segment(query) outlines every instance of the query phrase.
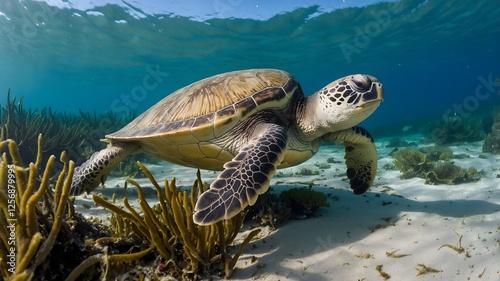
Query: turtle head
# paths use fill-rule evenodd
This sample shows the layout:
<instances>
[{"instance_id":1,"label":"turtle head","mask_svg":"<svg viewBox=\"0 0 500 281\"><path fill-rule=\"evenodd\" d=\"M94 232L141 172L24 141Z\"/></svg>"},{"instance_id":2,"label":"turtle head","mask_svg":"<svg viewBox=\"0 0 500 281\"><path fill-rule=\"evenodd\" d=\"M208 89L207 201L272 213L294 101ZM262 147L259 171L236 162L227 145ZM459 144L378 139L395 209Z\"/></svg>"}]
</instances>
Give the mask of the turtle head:
<instances>
[{"instance_id":1,"label":"turtle head","mask_svg":"<svg viewBox=\"0 0 500 281\"><path fill-rule=\"evenodd\" d=\"M379 105L383 99L383 91L382 84L374 77L368 75L356 74L341 78L332 82L313 95L308 102L308 106L314 111L314 125L315 129L320 134L349 128L354 126L369 116Z\"/></svg>"}]
</instances>

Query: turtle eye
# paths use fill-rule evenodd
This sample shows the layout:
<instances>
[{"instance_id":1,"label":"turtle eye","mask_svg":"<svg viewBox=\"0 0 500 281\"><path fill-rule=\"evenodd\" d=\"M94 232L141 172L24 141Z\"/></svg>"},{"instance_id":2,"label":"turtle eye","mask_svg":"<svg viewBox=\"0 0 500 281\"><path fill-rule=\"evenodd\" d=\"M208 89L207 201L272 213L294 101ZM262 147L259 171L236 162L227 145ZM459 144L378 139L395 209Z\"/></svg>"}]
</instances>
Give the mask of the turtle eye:
<instances>
[{"instance_id":1,"label":"turtle eye","mask_svg":"<svg viewBox=\"0 0 500 281\"><path fill-rule=\"evenodd\" d=\"M370 78L368 76L359 74L358 75L354 75L352 76L350 81L349 82L350 86L352 87L357 91L363 92L368 91L371 87L372 82Z\"/></svg>"}]
</instances>

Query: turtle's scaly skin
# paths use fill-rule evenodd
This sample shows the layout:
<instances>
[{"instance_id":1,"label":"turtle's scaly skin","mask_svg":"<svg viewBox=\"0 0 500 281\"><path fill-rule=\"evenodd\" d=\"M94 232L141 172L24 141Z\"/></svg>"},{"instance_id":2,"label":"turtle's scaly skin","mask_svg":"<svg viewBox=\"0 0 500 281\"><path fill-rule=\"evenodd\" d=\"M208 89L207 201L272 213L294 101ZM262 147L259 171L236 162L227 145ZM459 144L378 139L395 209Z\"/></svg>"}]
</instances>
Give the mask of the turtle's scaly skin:
<instances>
[{"instance_id":1,"label":"turtle's scaly skin","mask_svg":"<svg viewBox=\"0 0 500 281\"><path fill-rule=\"evenodd\" d=\"M173 163L210 170L223 170L207 191L199 197L195 209L194 222L205 225L230 218L247 206L254 204L258 196L268 190L270 180L277 169L297 165L311 158L325 141L344 141L346 155L347 175L354 193L361 194L367 191L375 179L377 155L373 140L367 131L356 125L370 115L379 105L383 97L382 85L373 77L365 75L353 75L344 77L332 82L313 95L305 98L298 82L289 74L283 71L268 69L256 69L224 73L196 82L173 93L156 104L118 132L106 136L106 141L110 143L108 148L96 153L86 162L76 169L71 191L73 195L91 191L105 180L111 169L128 155L142 152Z\"/></svg>"},{"instance_id":2,"label":"turtle's scaly skin","mask_svg":"<svg viewBox=\"0 0 500 281\"><path fill-rule=\"evenodd\" d=\"M231 161L226 163L223 171L198 201L195 210L194 221L200 223L212 221L212 217L232 217L238 213L248 205L252 205L256 202L258 195L267 191L271 178L275 173L277 164L281 162L286 150L287 134L284 128L274 124L264 127L262 133L259 138L241 149L241 152Z\"/></svg>"}]
</instances>

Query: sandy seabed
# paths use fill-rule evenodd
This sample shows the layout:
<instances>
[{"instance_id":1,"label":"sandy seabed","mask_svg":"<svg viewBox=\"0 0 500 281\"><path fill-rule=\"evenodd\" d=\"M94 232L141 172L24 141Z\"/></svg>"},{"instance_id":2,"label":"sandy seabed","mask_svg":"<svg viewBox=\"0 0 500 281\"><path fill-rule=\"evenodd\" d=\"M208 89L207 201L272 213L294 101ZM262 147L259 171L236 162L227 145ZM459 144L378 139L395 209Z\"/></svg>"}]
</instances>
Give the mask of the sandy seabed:
<instances>
[{"instance_id":1,"label":"sandy seabed","mask_svg":"<svg viewBox=\"0 0 500 281\"><path fill-rule=\"evenodd\" d=\"M416 178L405 180L400 179L401 173L396 170L384 170L383 165L393 163L394 159L389 154L393 148L386 148L389 139L376 141L379 157L377 178L373 187L365 195L357 196L352 193L346 181L343 146L323 146L316 156L300 166L280 170L270 183L276 193L288 188L308 186L312 181L314 190L328 194L330 207L320 208L316 217L300 220L288 220L275 230L265 227L258 236L245 250L237 264L231 280L312 280L316 281L331 280L448 280L500 280L500 156L481 152L482 142L450 147L455 154L468 154L470 158L453 160L455 164L464 168L475 167L486 174L477 182L454 185L426 185L424 179ZM178 185L190 188L195 178L195 170L166 163L159 165L146 165L159 181L165 177L176 176ZM85 215L95 215L105 220L110 212L94 205L90 197L78 197L74 205ZM123 186L124 178L109 178L104 189L95 190L106 194L121 193L120 189L112 186ZM303 176L294 175L301 167L319 171L319 175ZM202 171L202 180L211 182L218 176L216 172ZM320 169L315 164L324 164L333 156L334 161L329 169ZM157 200L155 191L151 188L149 204L154 204ZM137 179L142 186L150 186L148 179ZM129 188L129 200L133 203L134 190ZM90 209L83 208L83 204L92 205Z\"/></svg>"}]
</instances>

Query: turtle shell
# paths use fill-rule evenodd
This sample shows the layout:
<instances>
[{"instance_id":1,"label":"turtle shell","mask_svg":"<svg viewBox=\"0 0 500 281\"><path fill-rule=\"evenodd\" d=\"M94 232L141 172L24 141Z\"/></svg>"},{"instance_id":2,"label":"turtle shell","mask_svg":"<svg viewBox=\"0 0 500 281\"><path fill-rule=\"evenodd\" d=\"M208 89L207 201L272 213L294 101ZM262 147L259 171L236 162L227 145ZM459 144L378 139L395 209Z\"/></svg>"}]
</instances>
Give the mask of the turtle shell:
<instances>
[{"instance_id":1,"label":"turtle shell","mask_svg":"<svg viewBox=\"0 0 500 281\"><path fill-rule=\"evenodd\" d=\"M288 73L280 70L266 69L254 69L224 73L201 80L178 90L164 98L120 130L107 136L108 141L117 140L136 140L142 142L150 142L151 146L160 143L169 145L197 143L214 139L228 132L240 122L262 110L275 107L281 107L286 105L299 85L297 81Z\"/></svg>"}]
</instances>

